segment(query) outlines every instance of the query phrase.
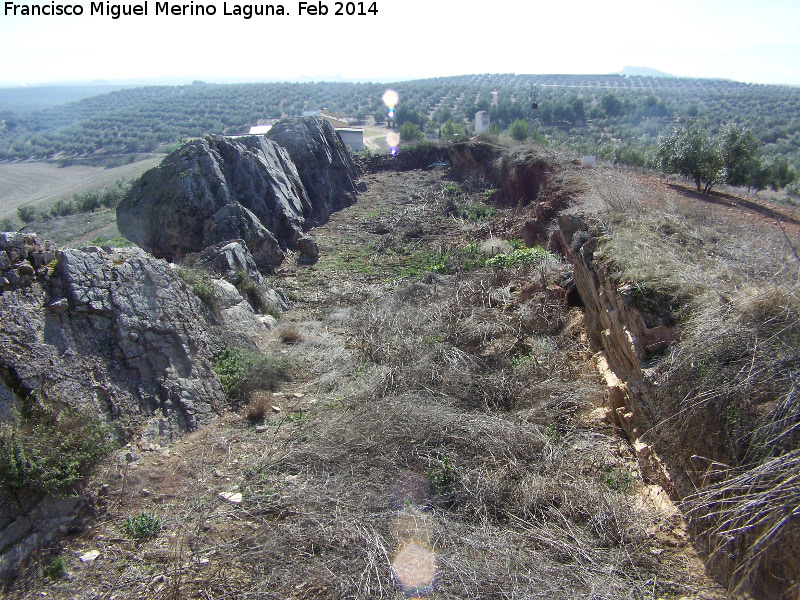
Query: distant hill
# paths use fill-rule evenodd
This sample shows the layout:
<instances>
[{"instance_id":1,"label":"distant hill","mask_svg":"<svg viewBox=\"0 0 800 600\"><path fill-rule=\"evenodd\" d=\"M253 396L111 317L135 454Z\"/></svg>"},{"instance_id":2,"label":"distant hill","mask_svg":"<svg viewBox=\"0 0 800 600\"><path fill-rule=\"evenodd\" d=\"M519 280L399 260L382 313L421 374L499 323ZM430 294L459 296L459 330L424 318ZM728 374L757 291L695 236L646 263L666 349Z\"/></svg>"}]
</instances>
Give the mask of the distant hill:
<instances>
[{"instance_id":1,"label":"distant hill","mask_svg":"<svg viewBox=\"0 0 800 600\"><path fill-rule=\"evenodd\" d=\"M0 88L0 111L22 111L50 107L80 100L89 97L104 94L130 86L110 84L90 84L85 85L34 86L28 87Z\"/></svg>"},{"instance_id":2,"label":"distant hill","mask_svg":"<svg viewBox=\"0 0 800 600\"><path fill-rule=\"evenodd\" d=\"M615 74L626 76L639 76L662 77L675 77L674 75L654 69L647 67L626 66L625 68Z\"/></svg>"},{"instance_id":3,"label":"distant hill","mask_svg":"<svg viewBox=\"0 0 800 600\"><path fill-rule=\"evenodd\" d=\"M714 79L672 77L651 69L628 67L622 73L648 73L662 76L626 76L622 74L478 74L394 82L390 84L337 82L219 84L201 83L127 88L38 109L4 110L0 101L0 160L55 158L67 162L81 161L87 164L122 164L137 154L153 152L185 139L209 133L233 135L247 133L254 124L324 108L345 114L353 123L368 124L385 121L386 109L381 98L389 85L400 95L394 124L398 127L409 121L424 131L429 121L428 134L432 138L440 126L452 121L451 127L470 129L477 110L488 110L496 130L503 132L516 120L528 118L531 86L539 85L537 131L553 145L566 146L581 153L636 166L651 164L659 135L686 117L703 117L714 131L731 119L749 123L763 144L762 153L770 159L785 158L800 171L800 87L752 84Z\"/></svg>"}]
</instances>

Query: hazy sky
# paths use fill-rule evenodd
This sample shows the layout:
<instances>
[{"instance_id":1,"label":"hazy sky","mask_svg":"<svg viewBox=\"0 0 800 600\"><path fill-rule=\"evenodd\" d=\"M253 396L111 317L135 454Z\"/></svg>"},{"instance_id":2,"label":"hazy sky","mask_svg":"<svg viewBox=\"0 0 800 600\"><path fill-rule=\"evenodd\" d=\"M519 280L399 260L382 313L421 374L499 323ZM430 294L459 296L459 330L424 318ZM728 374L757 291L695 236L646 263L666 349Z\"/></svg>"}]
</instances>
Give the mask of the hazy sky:
<instances>
[{"instance_id":1,"label":"hazy sky","mask_svg":"<svg viewBox=\"0 0 800 600\"><path fill-rule=\"evenodd\" d=\"M377 16L335 16L336 2L326 0L328 16L298 15L298 1L283 3L287 16L256 17L224 16L223 1L195 0L194 5L215 4L216 16L155 16L156 0L148 0L148 16L90 16L90 0L74 0L84 8L83 16L13 16L6 9L0 16L0 86L79 80L167 77L264 79L269 80L316 76L368 79L404 79L474 73L608 73L621 70L625 65L645 66L682 76L728 78L747 82L800 84L800 3L796 0L678 0L667 3L624 1L579 0L552 2L497 0L482 3L427 0L376 0ZM227 2L229 13L236 2ZM36 0L51 7L50 0Z\"/></svg>"}]
</instances>

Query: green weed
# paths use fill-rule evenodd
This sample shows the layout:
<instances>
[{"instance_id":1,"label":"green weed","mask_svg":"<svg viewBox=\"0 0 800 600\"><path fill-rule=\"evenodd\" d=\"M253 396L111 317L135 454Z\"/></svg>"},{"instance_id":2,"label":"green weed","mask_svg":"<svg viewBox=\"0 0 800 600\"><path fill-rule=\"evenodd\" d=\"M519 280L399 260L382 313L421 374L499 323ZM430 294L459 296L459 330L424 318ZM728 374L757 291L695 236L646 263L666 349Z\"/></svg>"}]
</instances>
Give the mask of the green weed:
<instances>
[{"instance_id":1,"label":"green weed","mask_svg":"<svg viewBox=\"0 0 800 600\"><path fill-rule=\"evenodd\" d=\"M109 425L81 412L68 408L46 404L32 396L24 404L22 413L18 421L4 423L0 429L0 480L6 489L16 492L62 495L69 493L69 489L89 472L98 459L110 452L115 446Z\"/></svg>"},{"instance_id":2,"label":"green weed","mask_svg":"<svg viewBox=\"0 0 800 600\"><path fill-rule=\"evenodd\" d=\"M612 490L625 492L630 489L632 483L630 473L626 470L620 467L614 467L603 476L602 480L604 484Z\"/></svg>"},{"instance_id":3,"label":"green weed","mask_svg":"<svg viewBox=\"0 0 800 600\"><path fill-rule=\"evenodd\" d=\"M546 249L537 246L532 248L520 248L513 251L509 254L500 254L491 258L486 261L486 265L495 267L506 268L514 266L518 264L529 264L534 263L538 259L546 254Z\"/></svg>"},{"instance_id":4,"label":"green weed","mask_svg":"<svg viewBox=\"0 0 800 600\"><path fill-rule=\"evenodd\" d=\"M449 456L445 456L439 461L439 465L426 471L426 475L432 486L434 494L440 496L446 496L451 493L455 482L455 477L451 461Z\"/></svg>"},{"instance_id":5,"label":"green weed","mask_svg":"<svg viewBox=\"0 0 800 600\"><path fill-rule=\"evenodd\" d=\"M62 556L57 556L43 568L44 575L52 579L59 579L66 575L66 564Z\"/></svg>"},{"instance_id":6,"label":"green weed","mask_svg":"<svg viewBox=\"0 0 800 600\"><path fill-rule=\"evenodd\" d=\"M140 540L155 537L160 531L162 526L160 518L155 513L144 511L138 515L127 517L121 527L124 532L135 539Z\"/></svg>"},{"instance_id":7,"label":"green weed","mask_svg":"<svg viewBox=\"0 0 800 600\"><path fill-rule=\"evenodd\" d=\"M288 369L286 362L272 357L238 348L230 348L223 351L217 358L214 365L214 371L218 378L223 389L229 398L233 400L244 400L252 392L257 390L274 389L278 382L286 376Z\"/></svg>"}]
</instances>

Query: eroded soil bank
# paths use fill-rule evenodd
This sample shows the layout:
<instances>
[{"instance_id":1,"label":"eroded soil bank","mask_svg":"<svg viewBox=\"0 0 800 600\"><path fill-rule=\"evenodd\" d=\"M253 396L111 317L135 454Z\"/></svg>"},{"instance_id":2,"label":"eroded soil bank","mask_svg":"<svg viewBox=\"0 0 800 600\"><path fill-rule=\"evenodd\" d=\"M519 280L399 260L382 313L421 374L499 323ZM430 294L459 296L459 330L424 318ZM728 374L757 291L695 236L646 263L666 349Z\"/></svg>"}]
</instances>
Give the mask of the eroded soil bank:
<instances>
[{"instance_id":1,"label":"eroded soil bank","mask_svg":"<svg viewBox=\"0 0 800 600\"><path fill-rule=\"evenodd\" d=\"M321 257L313 266L287 262L271 280L294 303L264 339L263 352L289 364L289 379L265 382L244 404L167 448L134 440L103 465L88 484L83 521L65 530L33 558L5 590L9 597L110 598L396 598L400 593L465 598L533 597L722 597L722 589L708 576L668 495L647 476L623 431L606 419L607 387L595 368L583 311L565 301L572 284L572 266L553 253L515 251L510 241L521 238L532 220L547 234L545 211L577 185L566 164L534 168L541 178L533 198L517 201L484 173L431 168L365 174L366 193L314 231ZM156 515L161 527L156 536L136 539L124 523L143 511ZM45 575L60 558L67 573L62 579Z\"/></svg>"}]
</instances>

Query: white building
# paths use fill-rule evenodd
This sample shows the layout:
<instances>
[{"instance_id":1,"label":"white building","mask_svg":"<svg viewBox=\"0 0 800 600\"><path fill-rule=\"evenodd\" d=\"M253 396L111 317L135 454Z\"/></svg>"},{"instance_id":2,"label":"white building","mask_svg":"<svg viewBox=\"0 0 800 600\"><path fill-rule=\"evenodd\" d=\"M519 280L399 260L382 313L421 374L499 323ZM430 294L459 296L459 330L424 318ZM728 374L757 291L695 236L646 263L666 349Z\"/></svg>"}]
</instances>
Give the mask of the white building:
<instances>
[{"instance_id":1,"label":"white building","mask_svg":"<svg viewBox=\"0 0 800 600\"><path fill-rule=\"evenodd\" d=\"M475 114L475 131L476 135L482 133L488 129L490 125L490 114L486 111L480 111Z\"/></svg>"}]
</instances>

